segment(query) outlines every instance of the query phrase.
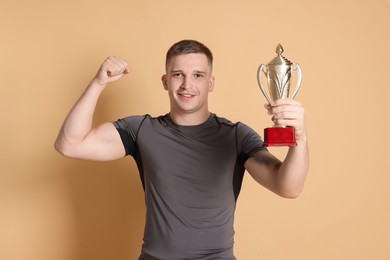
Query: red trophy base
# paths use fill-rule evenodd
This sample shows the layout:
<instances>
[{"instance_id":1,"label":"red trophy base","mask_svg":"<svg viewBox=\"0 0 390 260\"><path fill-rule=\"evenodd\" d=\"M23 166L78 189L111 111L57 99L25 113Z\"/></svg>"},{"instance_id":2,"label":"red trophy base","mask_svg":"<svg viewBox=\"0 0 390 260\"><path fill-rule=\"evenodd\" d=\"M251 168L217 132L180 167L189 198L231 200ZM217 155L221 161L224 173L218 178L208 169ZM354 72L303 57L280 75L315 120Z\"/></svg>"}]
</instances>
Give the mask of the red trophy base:
<instances>
[{"instance_id":1,"label":"red trophy base","mask_svg":"<svg viewBox=\"0 0 390 260\"><path fill-rule=\"evenodd\" d=\"M288 127L276 127L268 128L264 129L264 140L263 146L267 147L270 146L296 146L297 144L295 140L295 129L296 128L287 126Z\"/></svg>"}]
</instances>

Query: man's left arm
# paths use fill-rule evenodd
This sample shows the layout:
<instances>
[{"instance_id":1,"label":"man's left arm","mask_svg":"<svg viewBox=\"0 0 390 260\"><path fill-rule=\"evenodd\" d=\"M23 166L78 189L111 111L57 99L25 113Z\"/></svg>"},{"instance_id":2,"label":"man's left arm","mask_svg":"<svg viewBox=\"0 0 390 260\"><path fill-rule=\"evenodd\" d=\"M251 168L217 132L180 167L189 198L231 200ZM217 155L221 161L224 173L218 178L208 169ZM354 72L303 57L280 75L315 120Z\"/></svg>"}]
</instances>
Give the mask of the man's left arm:
<instances>
[{"instance_id":1,"label":"man's left arm","mask_svg":"<svg viewBox=\"0 0 390 260\"><path fill-rule=\"evenodd\" d=\"M294 127L297 145L290 147L285 159L282 162L267 151L263 150L258 152L253 156L248 159L245 163L245 168L257 182L280 196L288 198L296 198L302 191L308 170L309 164L309 157L307 135L306 128L304 122L304 110L300 103L291 99L280 99L266 105L269 114L272 115L272 119L276 125L286 125Z\"/></svg>"}]
</instances>

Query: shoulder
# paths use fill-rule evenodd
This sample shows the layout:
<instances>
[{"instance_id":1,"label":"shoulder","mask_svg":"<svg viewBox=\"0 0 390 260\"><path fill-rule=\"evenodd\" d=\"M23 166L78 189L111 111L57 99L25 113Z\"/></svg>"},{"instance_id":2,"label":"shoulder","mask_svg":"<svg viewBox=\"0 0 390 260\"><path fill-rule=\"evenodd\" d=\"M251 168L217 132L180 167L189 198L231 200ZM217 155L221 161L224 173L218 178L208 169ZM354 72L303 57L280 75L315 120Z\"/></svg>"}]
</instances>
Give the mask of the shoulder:
<instances>
[{"instance_id":1,"label":"shoulder","mask_svg":"<svg viewBox=\"0 0 390 260\"><path fill-rule=\"evenodd\" d=\"M167 115L163 115L155 117L156 116L151 116L150 114L146 114L144 115L134 115L125 117L113 122L114 125L117 129L121 128L123 129L130 130L133 132L137 132L141 127L142 126L147 125L155 127L158 125L161 126L166 126L167 124Z\"/></svg>"},{"instance_id":2,"label":"shoulder","mask_svg":"<svg viewBox=\"0 0 390 260\"><path fill-rule=\"evenodd\" d=\"M253 129L253 128L246 124L241 122L237 122L236 125L237 125L236 130L236 135L238 143L238 145L244 147L248 146L255 150L262 149L264 149L263 145L263 141L262 138L258 132ZM253 150L252 152L249 154L253 154Z\"/></svg>"},{"instance_id":3,"label":"shoulder","mask_svg":"<svg viewBox=\"0 0 390 260\"><path fill-rule=\"evenodd\" d=\"M118 130L123 130L133 136L135 136L138 131L143 123L147 118L151 118L151 116L147 114L143 115L138 115L128 116L117 120L113 122L112 122L115 127Z\"/></svg>"},{"instance_id":4,"label":"shoulder","mask_svg":"<svg viewBox=\"0 0 390 260\"><path fill-rule=\"evenodd\" d=\"M236 123L234 123L228 119L223 117L218 116L215 114L211 114L213 115L216 122L220 125L225 125L229 126L234 127L238 124Z\"/></svg>"},{"instance_id":5,"label":"shoulder","mask_svg":"<svg viewBox=\"0 0 390 260\"><path fill-rule=\"evenodd\" d=\"M130 126L139 125L145 120L157 120L157 118L152 116L148 114L144 114L146 115L134 115L121 118L113 122L114 125L118 128L123 128L124 125Z\"/></svg>"},{"instance_id":6,"label":"shoulder","mask_svg":"<svg viewBox=\"0 0 390 260\"><path fill-rule=\"evenodd\" d=\"M133 115L121 118L114 122L122 121L127 122L141 121L148 117L152 117L150 115L146 114L144 115Z\"/></svg>"},{"instance_id":7,"label":"shoulder","mask_svg":"<svg viewBox=\"0 0 390 260\"><path fill-rule=\"evenodd\" d=\"M216 122L221 125L225 125L233 127L238 127L236 128L249 131L253 131L253 129L249 126L241 121L233 122L230 120L224 117L219 116L215 114L211 114L213 115Z\"/></svg>"},{"instance_id":8,"label":"shoulder","mask_svg":"<svg viewBox=\"0 0 390 260\"><path fill-rule=\"evenodd\" d=\"M254 132L256 132L253 128L246 124L242 122L237 122L236 125L237 123L237 128L238 132L242 132L242 133L246 134Z\"/></svg>"},{"instance_id":9,"label":"shoulder","mask_svg":"<svg viewBox=\"0 0 390 260\"><path fill-rule=\"evenodd\" d=\"M236 132L236 136L239 138L243 138L246 136L254 136L259 137L258 133L251 127L248 125L240 121L236 122L232 122L232 121L226 118L218 116L214 114L213 115L215 120L219 125L223 125L228 126L234 128Z\"/></svg>"}]
</instances>

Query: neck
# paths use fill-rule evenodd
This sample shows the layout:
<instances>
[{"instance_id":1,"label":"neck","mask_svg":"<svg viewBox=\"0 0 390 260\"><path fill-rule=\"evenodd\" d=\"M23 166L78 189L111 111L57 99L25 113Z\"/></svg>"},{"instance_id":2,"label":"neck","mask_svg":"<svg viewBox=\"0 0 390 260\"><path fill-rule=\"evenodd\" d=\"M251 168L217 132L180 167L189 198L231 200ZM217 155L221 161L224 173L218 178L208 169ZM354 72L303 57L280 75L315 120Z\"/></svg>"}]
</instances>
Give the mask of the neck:
<instances>
[{"instance_id":1,"label":"neck","mask_svg":"<svg viewBox=\"0 0 390 260\"><path fill-rule=\"evenodd\" d=\"M176 113L171 111L169 114L171 119L175 124L180 125L186 126L197 125L201 124L207 121L210 115L210 111L205 111L202 113Z\"/></svg>"}]
</instances>

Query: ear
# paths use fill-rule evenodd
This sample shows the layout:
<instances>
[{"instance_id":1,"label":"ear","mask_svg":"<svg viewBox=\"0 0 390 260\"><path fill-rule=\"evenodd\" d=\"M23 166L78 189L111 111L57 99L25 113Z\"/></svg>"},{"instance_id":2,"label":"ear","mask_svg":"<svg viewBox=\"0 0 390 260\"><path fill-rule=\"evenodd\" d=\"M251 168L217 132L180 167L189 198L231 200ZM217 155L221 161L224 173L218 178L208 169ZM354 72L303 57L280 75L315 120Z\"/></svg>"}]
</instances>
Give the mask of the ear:
<instances>
[{"instance_id":1,"label":"ear","mask_svg":"<svg viewBox=\"0 0 390 260\"><path fill-rule=\"evenodd\" d=\"M165 73L161 78L161 80L165 90L168 90L167 80L167 76Z\"/></svg>"},{"instance_id":2,"label":"ear","mask_svg":"<svg viewBox=\"0 0 390 260\"><path fill-rule=\"evenodd\" d=\"M209 92L212 92L214 89L215 81L215 77L214 76L210 76L209 83Z\"/></svg>"}]
</instances>

